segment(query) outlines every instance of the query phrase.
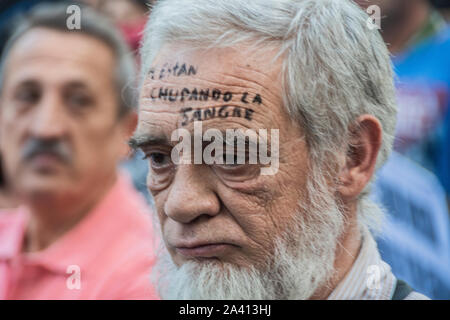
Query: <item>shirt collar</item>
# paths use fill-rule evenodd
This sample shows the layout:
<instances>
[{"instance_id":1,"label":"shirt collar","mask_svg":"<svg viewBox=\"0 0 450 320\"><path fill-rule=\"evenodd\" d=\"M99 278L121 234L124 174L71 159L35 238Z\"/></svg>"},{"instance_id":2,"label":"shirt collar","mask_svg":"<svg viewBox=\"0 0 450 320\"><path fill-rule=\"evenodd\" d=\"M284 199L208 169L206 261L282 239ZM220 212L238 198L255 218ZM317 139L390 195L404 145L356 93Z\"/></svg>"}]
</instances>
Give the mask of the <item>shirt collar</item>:
<instances>
[{"instance_id":1,"label":"shirt collar","mask_svg":"<svg viewBox=\"0 0 450 320\"><path fill-rule=\"evenodd\" d=\"M364 227L362 238L362 245L359 253L355 261L350 270L344 278L330 295L327 300L387 300L391 298L395 287L396 279L391 270L390 266L382 260L373 237L368 229Z\"/></svg>"},{"instance_id":2,"label":"shirt collar","mask_svg":"<svg viewBox=\"0 0 450 320\"><path fill-rule=\"evenodd\" d=\"M23 242L25 231L26 226L27 216L25 208L21 207L13 212L1 212L0 227L0 259L10 259L16 255L21 249Z\"/></svg>"}]
</instances>

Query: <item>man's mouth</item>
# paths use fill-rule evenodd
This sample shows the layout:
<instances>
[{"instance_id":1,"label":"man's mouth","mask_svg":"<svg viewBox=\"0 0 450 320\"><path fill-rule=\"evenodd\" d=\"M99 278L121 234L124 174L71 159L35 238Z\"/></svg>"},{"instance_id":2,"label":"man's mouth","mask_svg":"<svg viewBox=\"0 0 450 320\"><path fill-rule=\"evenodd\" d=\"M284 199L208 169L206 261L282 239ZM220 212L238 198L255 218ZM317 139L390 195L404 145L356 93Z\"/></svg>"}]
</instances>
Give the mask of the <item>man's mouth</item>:
<instances>
[{"instance_id":1,"label":"man's mouth","mask_svg":"<svg viewBox=\"0 0 450 320\"><path fill-rule=\"evenodd\" d=\"M64 162L62 158L58 155L54 153L48 152L40 152L42 153L37 153L30 157L27 161L33 168L34 169L40 172L44 173L48 173L52 171L54 171L55 167L63 163Z\"/></svg>"},{"instance_id":2,"label":"man's mouth","mask_svg":"<svg viewBox=\"0 0 450 320\"><path fill-rule=\"evenodd\" d=\"M237 246L227 243L203 243L205 244L185 245L176 246L175 249L177 253L187 258L212 258L224 255L228 251L236 247Z\"/></svg>"}]
</instances>

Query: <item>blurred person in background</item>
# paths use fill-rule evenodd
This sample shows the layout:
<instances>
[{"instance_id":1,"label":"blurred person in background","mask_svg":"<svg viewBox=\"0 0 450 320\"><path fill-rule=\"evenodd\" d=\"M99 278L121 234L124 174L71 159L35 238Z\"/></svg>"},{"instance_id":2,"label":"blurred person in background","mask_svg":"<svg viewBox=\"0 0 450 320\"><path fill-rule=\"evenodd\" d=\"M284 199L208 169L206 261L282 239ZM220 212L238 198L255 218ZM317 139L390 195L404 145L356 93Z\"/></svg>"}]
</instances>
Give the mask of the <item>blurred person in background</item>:
<instances>
[{"instance_id":1,"label":"blurred person in background","mask_svg":"<svg viewBox=\"0 0 450 320\"><path fill-rule=\"evenodd\" d=\"M153 1L139 0L111 0L107 1L103 0L100 5L100 10L106 15L113 19L113 20L123 34L127 42L133 51L137 53L142 35L143 30L147 21L147 16L149 9L149 4Z\"/></svg>"},{"instance_id":2,"label":"blurred person in background","mask_svg":"<svg viewBox=\"0 0 450 320\"><path fill-rule=\"evenodd\" d=\"M450 150L449 136L450 83L450 29L443 18L436 9L432 7L428 0L398 0L394 1L384 0L356 0L361 6L366 7L374 4L379 6L381 10L381 33L393 56L393 61L397 77L397 92L399 104L398 123L396 133L395 149L435 173L446 190L447 196L450 195Z\"/></svg>"},{"instance_id":3,"label":"blurred person in background","mask_svg":"<svg viewBox=\"0 0 450 320\"><path fill-rule=\"evenodd\" d=\"M94 8L101 14L110 19L111 21L121 33L125 40L133 51L136 56L136 60L139 65L138 48L144 26L147 19L148 13L154 0L111 0L107 1L101 0L80 0L73 3L81 2ZM0 3L0 45L1 51L11 32L10 28L15 16L19 14L24 14L40 3L57 3L66 2L63 0L5 0ZM138 151L132 153L121 162L121 167L125 169L130 175L133 181L134 186L144 197L151 206L153 201L147 189L145 180L148 170L147 162L143 160L143 154ZM16 204L11 195L5 187L0 192L0 208L13 208Z\"/></svg>"},{"instance_id":4,"label":"blurred person in background","mask_svg":"<svg viewBox=\"0 0 450 320\"><path fill-rule=\"evenodd\" d=\"M14 17L31 9L38 4L43 2L50 3L54 3L61 2L61 0L2 0L0 3L0 55L7 40L8 40L11 27ZM1 154L0 157L0 209L13 208L17 207L17 202L9 187L3 179L3 171L1 158Z\"/></svg>"},{"instance_id":5,"label":"blurred person in background","mask_svg":"<svg viewBox=\"0 0 450 320\"><path fill-rule=\"evenodd\" d=\"M396 74L397 97L399 108L395 145L396 150L386 164L378 173L373 195L390 213L383 233L377 240L383 258L391 264L394 273L433 298L450 299L450 223L446 199L449 195L450 171L450 58L450 31L444 19L428 0L356 0L364 9L376 4L381 10L381 33L393 56L394 70Z\"/></svg>"},{"instance_id":6,"label":"blurred person in background","mask_svg":"<svg viewBox=\"0 0 450 320\"><path fill-rule=\"evenodd\" d=\"M81 7L81 29L67 30L67 5L37 7L20 21L5 48L1 62L0 121L0 150L2 155L5 178L22 205L18 210L0 213L0 299L151 299L157 297L147 278L153 263L152 227L148 208L127 177L117 169L118 163L128 150L126 141L136 126L134 81L135 71L134 59L120 36L108 22L90 9Z\"/></svg>"},{"instance_id":7,"label":"blurred person in background","mask_svg":"<svg viewBox=\"0 0 450 320\"><path fill-rule=\"evenodd\" d=\"M112 21L121 31L130 47L133 51L137 53L142 35L143 30L148 17L149 11L155 0L80 0L90 5L101 12L112 20Z\"/></svg>"}]
</instances>

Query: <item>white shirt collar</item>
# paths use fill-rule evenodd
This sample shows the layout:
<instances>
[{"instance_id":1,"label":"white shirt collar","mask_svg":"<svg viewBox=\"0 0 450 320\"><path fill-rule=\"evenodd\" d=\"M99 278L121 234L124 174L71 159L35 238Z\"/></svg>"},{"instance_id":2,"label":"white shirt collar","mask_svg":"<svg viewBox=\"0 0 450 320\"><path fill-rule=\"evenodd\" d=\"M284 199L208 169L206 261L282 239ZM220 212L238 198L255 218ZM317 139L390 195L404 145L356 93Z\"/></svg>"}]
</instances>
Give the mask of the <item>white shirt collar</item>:
<instances>
[{"instance_id":1,"label":"white shirt collar","mask_svg":"<svg viewBox=\"0 0 450 320\"><path fill-rule=\"evenodd\" d=\"M396 285L396 279L391 270L390 266L382 260L378 250L377 245L373 237L366 227L363 231L361 249L352 267L344 278L333 291L328 298L328 300L382 300L391 299Z\"/></svg>"}]
</instances>

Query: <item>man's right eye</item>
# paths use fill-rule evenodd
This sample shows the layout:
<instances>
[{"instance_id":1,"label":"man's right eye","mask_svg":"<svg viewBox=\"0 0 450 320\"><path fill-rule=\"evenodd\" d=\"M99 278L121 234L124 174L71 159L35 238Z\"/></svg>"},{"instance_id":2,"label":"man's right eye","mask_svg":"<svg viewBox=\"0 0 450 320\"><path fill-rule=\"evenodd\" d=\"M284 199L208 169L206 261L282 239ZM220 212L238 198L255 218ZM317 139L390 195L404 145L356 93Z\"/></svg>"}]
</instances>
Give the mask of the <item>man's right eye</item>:
<instances>
[{"instance_id":1,"label":"man's right eye","mask_svg":"<svg viewBox=\"0 0 450 320\"><path fill-rule=\"evenodd\" d=\"M15 98L16 100L22 103L26 103L30 104L38 102L41 96L41 94L39 90L30 88L24 88L15 93Z\"/></svg>"},{"instance_id":2,"label":"man's right eye","mask_svg":"<svg viewBox=\"0 0 450 320\"><path fill-rule=\"evenodd\" d=\"M149 159L151 167L155 170L160 170L168 168L173 164L169 155L159 152L149 152L151 153L147 153L144 157L144 159Z\"/></svg>"}]
</instances>

